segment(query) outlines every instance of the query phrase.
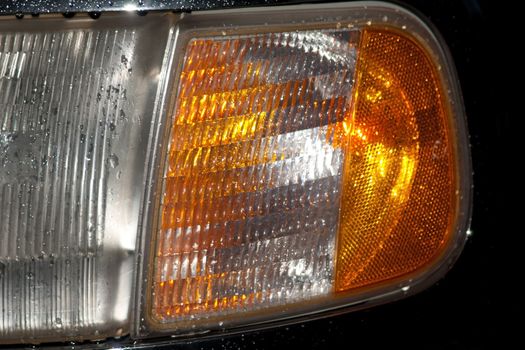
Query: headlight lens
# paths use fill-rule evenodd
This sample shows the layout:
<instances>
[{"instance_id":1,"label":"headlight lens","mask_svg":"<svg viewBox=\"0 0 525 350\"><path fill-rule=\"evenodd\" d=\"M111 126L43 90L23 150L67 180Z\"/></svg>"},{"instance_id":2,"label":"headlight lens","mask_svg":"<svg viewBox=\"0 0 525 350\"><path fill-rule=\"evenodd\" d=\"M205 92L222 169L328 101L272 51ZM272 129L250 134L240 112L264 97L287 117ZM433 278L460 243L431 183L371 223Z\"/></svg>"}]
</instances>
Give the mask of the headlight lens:
<instances>
[{"instance_id":1,"label":"headlight lens","mask_svg":"<svg viewBox=\"0 0 525 350\"><path fill-rule=\"evenodd\" d=\"M0 22L0 90L4 96L0 109L0 235L0 302L2 306L1 343L100 339L128 334L133 338L180 334L258 324L365 302L383 302L412 288L425 286L443 273L462 247L469 216L469 159L459 92L447 56L430 30L413 15L393 5L356 3L194 13L189 15L153 14L143 17L110 14L98 20L45 18L26 22Z\"/></svg>"},{"instance_id":2,"label":"headlight lens","mask_svg":"<svg viewBox=\"0 0 525 350\"><path fill-rule=\"evenodd\" d=\"M156 119L153 110L160 74L166 75L162 62L172 19L153 15L149 20L135 16L122 16L94 21L66 21L54 18L23 21L2 21L0 39L0 88L2 101L0 107L0 342L20 339L25 342L103 338L129 333L132 285L134 281L135 252L141 199L145 177L144 165L149 134L148 126ZM160 40L155 42L148 41L153 34Z\"/></svg>"}]
</instances>

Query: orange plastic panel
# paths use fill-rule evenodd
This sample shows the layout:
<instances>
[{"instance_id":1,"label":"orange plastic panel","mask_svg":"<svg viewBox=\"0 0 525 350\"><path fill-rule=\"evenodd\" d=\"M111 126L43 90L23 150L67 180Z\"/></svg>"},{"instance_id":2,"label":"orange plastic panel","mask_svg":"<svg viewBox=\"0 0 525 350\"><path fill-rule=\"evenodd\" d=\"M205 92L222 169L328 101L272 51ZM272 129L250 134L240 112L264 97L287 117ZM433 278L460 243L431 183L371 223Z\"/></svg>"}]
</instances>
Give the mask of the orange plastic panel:
<instances>
[{"instance_id":1,"label":"orange plastic panel","mask_svg":"<svg viewBox=\"0 0 525 350\"><path fill-rule=\"evenodd\" d=\"M337 256L335 290L341 291L373 284L400 276L422 268L434 260L443 250L449 238L456 213L456 182L454 168L454 153L449 141L447 116L444 110L438 75L423 49L411 39L391 31L367 29L362 33L353 98L353 109L347 118L344 172Z\"/></svg>"}]
</instances>

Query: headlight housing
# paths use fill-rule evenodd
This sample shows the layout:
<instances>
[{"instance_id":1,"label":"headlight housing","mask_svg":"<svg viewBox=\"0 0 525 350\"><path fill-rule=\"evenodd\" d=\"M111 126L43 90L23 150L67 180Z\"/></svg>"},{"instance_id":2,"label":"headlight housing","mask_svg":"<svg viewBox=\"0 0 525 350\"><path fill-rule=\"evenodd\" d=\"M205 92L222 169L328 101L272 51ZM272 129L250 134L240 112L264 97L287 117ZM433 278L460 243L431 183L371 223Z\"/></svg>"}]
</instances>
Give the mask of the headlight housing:
<instances>
[{"instance_id":1,"label":"headlight housing","mask_svg":"<svg viewBox=\"0 0 525 350\"><path fill-rule=\"evenodd\" d=\"M0 300L2 304L1 343L103 339L128 334L135 338L231 329L344 307L384 302L425 286L443 274L462 248L469 219L470 169L467 139L457 82L446 52L430 29L416 17L397 6L380 3L352 3L202 12L190 14L153 13L141 18L130 14L107 15L95 21L82 17L72 20L53 18L0 22L0 89L3 93L1 128L1 192Z\"/></svg>"}]
</instances>

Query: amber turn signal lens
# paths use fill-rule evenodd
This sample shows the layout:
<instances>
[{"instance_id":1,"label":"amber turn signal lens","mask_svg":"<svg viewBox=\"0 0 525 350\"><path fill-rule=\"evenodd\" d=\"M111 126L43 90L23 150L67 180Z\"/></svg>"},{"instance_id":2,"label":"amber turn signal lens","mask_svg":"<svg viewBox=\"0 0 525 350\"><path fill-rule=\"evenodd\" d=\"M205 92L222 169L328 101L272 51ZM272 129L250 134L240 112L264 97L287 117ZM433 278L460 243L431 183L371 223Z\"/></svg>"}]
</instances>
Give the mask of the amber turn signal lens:
<instances>
[{"instance_id":1,"label":"amber turn signal lens","mask_svg":"<svg viewBox=\"0 0 525 350\"><path fill-rule=\"evenodd\" d=\"M455 221L457 203L456 199L455 159L447 131L449 127L438 75L429 58L420 46L408 37L383 30L366 29L362 34L352 109L348 117L349 126L346 140L340 225L337 253L336 290L341 291L397 277L423 267L440 254L447 243Z\"/></svg>"}]
</instances>

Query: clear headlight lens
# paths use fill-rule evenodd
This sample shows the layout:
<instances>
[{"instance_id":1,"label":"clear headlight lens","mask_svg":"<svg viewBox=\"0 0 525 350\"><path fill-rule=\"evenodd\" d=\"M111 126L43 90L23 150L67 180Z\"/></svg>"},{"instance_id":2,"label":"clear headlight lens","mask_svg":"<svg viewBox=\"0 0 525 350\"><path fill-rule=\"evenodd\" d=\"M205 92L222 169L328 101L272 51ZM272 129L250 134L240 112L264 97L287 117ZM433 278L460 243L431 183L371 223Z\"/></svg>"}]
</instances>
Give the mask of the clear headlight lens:
<instances>
[{"instance_id":1,"label":"clear headlight lens","mask_svg":"<svg viewBox=\"0 0 525 350\"><path fill-rule=\"evenodd\" d=\"M144 168L150 125L154 119L154 106L171 19L154 15L150 20L129 16L96 21L66 22L62 19L44 19L36 21L0 21L0 89L2 98L0 112L0 342L18 339L31 342L45 340L102 338L128 333L131 307L131 287L134 282L135 249L145 172ZM154 35L159 41L152 42L148 39Z\"/></svg>"},{"instance_id":2,"label":"clear headlight lens","mask_svg":"<svg viewBox=\"0 0 525 350\"><path fill-rule=\"evenodd\" d=\"M151 14L145 17L107 15L98 20L45 18L28 21L0 21L0 302L0 343L103 339L127 334L137 338L253 325L365 302L378 303L430 283L442 274L461 248L469 218L469 157L458 88L446 54L431 31L413 15L393 5L353 3L194 13L189 15Z\"/></svg>"}]
</instances>

